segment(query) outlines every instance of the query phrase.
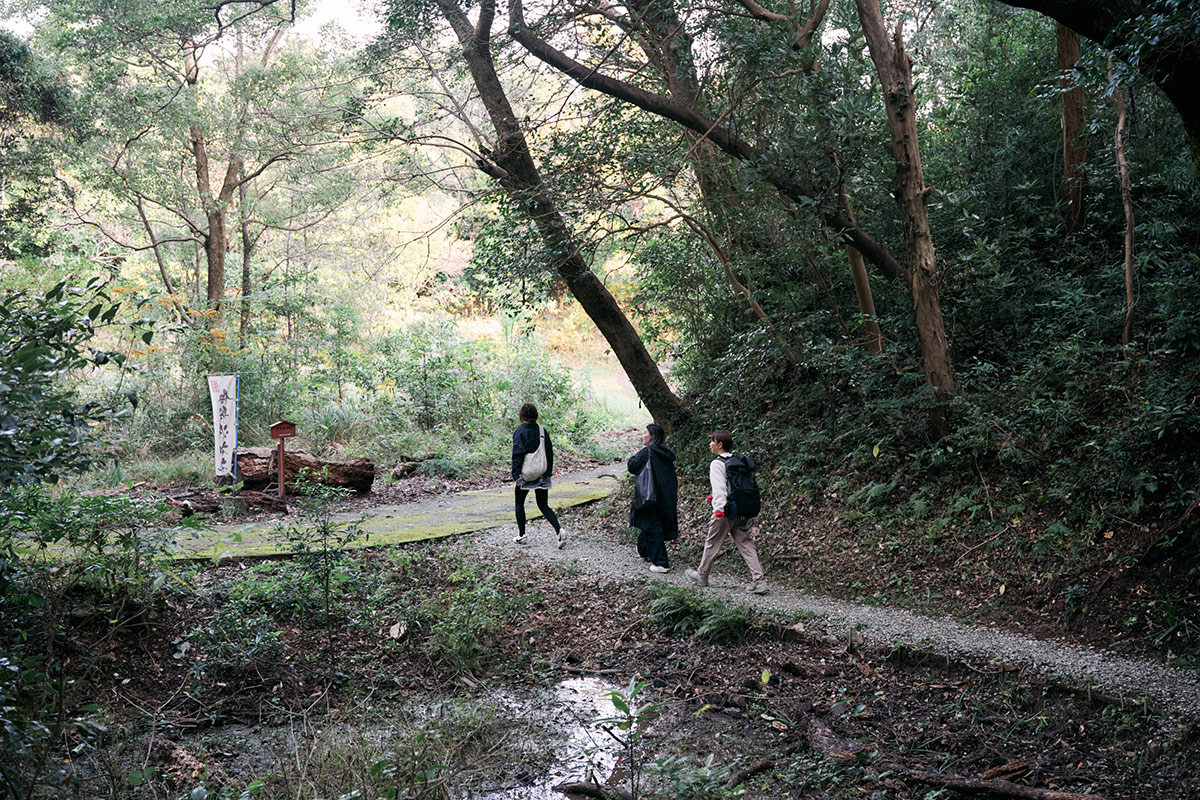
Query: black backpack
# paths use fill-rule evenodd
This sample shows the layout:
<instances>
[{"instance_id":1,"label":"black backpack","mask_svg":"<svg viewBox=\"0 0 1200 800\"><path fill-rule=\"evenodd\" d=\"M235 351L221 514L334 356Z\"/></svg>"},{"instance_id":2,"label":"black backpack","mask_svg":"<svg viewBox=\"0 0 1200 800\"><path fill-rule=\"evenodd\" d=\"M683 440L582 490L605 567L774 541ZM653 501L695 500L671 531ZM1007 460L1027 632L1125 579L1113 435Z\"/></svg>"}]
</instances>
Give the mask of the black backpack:
<instances>
[{"instance_id":1,"label":"black backpack","mask_svg":"<svg viewBox=\"0 0 1200 800\"><path fill-rule=\"evenodd\" d=\"M724 460L729 492L725 512L733 516L748 518L758 515L761 508L761 494L754 473L756 465L753 459L745 456L734 455Z\"/></svg>"}]
</instances>

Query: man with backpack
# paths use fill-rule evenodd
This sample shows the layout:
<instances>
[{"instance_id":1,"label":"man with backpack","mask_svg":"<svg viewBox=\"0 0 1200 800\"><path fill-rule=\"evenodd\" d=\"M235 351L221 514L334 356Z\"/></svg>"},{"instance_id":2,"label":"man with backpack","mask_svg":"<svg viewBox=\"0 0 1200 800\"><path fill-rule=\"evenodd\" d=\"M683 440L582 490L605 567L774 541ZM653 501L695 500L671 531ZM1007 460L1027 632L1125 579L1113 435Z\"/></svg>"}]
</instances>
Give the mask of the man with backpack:
<instances>
[{"instance_id":1,"label":"man with backpack","mask_svg":"<svg viewBox=\"0 0 1200 800\"><path fill-rule=\"evenodd\" d=\"M735 545L750 570L752 580L745 588L751 594L767 594L767 588L750 529L750 519L760 511L760 496L754 476L754 460L733 454L733 436L727 429L712 432L709 448L715 457L710 465L709 474L712 491L708 498L712 505L713 510L701 560L697 569L687 571L687 575L698 585L707 586L711 566L726 538L732 537Z\"/></svg>"}]
</instances>

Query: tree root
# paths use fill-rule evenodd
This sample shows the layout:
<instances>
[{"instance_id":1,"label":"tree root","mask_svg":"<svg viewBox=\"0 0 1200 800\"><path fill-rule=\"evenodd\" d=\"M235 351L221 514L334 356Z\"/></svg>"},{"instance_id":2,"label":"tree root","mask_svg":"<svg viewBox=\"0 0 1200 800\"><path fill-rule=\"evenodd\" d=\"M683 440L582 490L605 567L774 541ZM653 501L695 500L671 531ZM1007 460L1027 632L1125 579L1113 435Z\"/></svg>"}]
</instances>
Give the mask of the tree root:
<instances>
[{"instance_id":1,"label":"tree root","mask_svg":"<svg viewBox=\"0 0 1200 800\"><path fill-rule=\"evenodd\" d=\"M1021 798L1025 800L1105 800L1101 795L1077 793L1027 786L1000 779L971 778L914 770L892 764L887 766L898 775L909 780L956 791L967 794L987 794L996 796Z\"/></svg>"}]
</instances>

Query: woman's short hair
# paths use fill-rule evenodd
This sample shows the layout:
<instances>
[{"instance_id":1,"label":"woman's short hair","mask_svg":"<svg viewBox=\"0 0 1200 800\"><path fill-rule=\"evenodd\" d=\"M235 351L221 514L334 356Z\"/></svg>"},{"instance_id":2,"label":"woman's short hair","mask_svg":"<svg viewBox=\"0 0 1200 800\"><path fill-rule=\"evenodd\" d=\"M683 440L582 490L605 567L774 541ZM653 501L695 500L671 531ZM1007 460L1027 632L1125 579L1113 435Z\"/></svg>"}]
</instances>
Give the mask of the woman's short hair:
<instances>
[{"instance_id":1,"label":"woman's short hair","mask_svg":"<svg viewBox=\"0 0 1200 800\"><path fill-rule=\"evenodd\" d=\"M733 438L731 432L727 430L716 430L711 435L711 440L720 443L726 452L731 452L734 448Z\"/></svg>"},{"instance_id":2,"label":"woman's short hair","mask_svg":"<svg viewBox=\"0 0 1200 800\"><path fill-rule=\"evenodd\" d=\"M651 436L653 442L660 445L664 444L665 436L665 432L664 428L656 423L650 423L645 426L647 431Z\"/></svg>"},{"instance_id":3,"label":"woman's short hair","mask_svg":"<svg viewBox=\"0 0 1200 800\"><path fill-rule=\"evenodd\" d=\"M533 422L538 420L539 415L537 407L533 404L527 402L522 405L519 412L519 418L524 422Z\"/></svg>"}]
</instances>

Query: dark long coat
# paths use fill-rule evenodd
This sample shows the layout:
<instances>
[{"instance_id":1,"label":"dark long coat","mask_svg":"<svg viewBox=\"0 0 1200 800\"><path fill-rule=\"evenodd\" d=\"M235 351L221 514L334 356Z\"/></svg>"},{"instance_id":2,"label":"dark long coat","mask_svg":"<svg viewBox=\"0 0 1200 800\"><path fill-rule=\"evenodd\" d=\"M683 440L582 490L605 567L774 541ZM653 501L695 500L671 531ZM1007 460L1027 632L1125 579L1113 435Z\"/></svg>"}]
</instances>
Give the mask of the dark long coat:
<instances>
[{"instance_id":1,"label":"dark long coat","mask_svg":"<svg viewBox=\"0 0 1200 800\"><path fill-rule=\"evenodd\" d=\"M630 525L643 531L655 533L660 526L665 542L678 538L678 487L675 466L676 455L668 448L652 442L628 459L627 470L635 476L650 462L658 499L656 503L630 512Z\"/></svg>"}]
</instances>

